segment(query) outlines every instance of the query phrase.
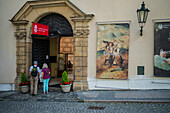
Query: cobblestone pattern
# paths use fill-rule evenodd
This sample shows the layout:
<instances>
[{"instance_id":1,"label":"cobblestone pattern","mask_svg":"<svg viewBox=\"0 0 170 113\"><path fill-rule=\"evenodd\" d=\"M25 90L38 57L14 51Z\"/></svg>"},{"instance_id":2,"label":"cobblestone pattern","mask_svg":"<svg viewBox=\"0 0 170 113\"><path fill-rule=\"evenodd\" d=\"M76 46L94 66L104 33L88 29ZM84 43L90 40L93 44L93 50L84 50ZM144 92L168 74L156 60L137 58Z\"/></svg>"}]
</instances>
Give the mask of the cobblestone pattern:
<instances>
[{"instance_id":1,"label":"cobblestone pattern","mask_svg":"<svg viewBox=\"0 0 170 113\"><path fill-rule=\"evenodd\" d=\"M18 92L13 91L15 92L11 92L5 91L7 92L0 91L0 98L2 98L6 97L11 96L18 93Z\"/></svg>"},{"instance_id":2,"label":"cobblestone pattern","mask_svg":"<svg viewBox=\"0 0 170 113\"><path fill-rule=\"evenodd\" d=\"M41 113L68 113L66 112L73 113L169 113L170 111L170 104L163 104L155 103L157 104L149 103L89 103L71 102L38 102L20 101L1 101L0 104L0 113ZM104 110L88 109L86 109L90 106L105 107L105 109Z\"/></svg>"},{"instance_id":3,"label":"cobblestone pattern","mask_svg":"<svg viewBox=\"0 0 170 113\"><path fill-rule=\"evenodd\" d=\"M39 90L37 96L33 96L28 93L27 94L17 93L16 93L12 95L1 95L1 96L0 100L3 101L7 100L10 101L41 101L56 102L71 102L69 101L74 102L72 101L76 102L80 100L77 99L77 94L75 92L63 93L61 89L62 88L55 89L51 89L50 87L50 90L48 94L43 94L41 90Z\"/></svg>"}]
</instances>

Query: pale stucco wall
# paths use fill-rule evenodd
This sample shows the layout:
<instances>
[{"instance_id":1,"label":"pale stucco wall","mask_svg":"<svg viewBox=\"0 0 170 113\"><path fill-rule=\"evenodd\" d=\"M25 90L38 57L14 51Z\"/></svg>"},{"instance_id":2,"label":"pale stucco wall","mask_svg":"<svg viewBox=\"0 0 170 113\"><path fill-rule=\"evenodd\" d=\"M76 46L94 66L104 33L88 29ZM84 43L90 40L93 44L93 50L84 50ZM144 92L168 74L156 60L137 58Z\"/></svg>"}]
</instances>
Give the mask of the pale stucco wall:
<instances>
[{"instance_id":1,"label":"pale stucco wall","mask_svg":"<svg viewBox=\"0 0 170 113\"><path fill-rule=\"evenodd\" d=\"M141 78L145 78L147 76L153 76L153 56L154 48L153 44L154 39L153 32L153 26L154 24L152 20L155 19L163 19L170 18L170 12L169 14L170 6L170 0L144 0L147 8L148 8L152 11L149 14L147 22L144 28L144 34L142 37L138 34L140 29L137 22L136 10L140 8L143 0L69 0L85 13L94 14L95 16L89 24L90 29L90 33L88 41L88 78L96 78L96 44L97 40L96 29L96 22L109 21L118 21L127 20L131 21L130 26L130 36L129 59L129 78L133 77L137 75L137 66L141 65L145 66L145 76ZM13 34L14 30L12 23L8 21L15 15L24 4L27 0L1 0L0 3L0 41L0 83L13 83L16 76L16 39Z\"/></svg>"},{"instance_id":2,"label":"pale stucco wall","mask_svg":"<svg viewBox=\"0 0 170 113\"><path fill-rule=\"evenodd\" d=\"M0 84L3 83L14 83L14 80L16 76L16 39L14 35L14 28L12 24L9 20L18 12L21 7L25 4L26 0L0 0Z\"/></svg>"},{"instance_id":3,"label":"pale stucco wall","mask_svg":"<svg viewBox=\"0 0 170 113\"><path fill-rule=\"evenodd\" d=\"M169 18L170 22L170 15L169 11L170 9L169 4L170 6L170 0L70 0L85 13L94 14L95 16L89 24L90 30L90 35L88 41L88 77L89 89L93 90L100 89L104 90L111 89L170 89L170 78L164 77L154 77L153 67L154 43L154 24L153 19L165 19ZM120 80L96 79L96 49L97 37L96 22L111 21L123 21L125 20L130 21L130 30L129 63L129 67L128 76L129 76L128 80ZM142 38L140 35L140 29L138 24L136 10L140 8L143 1L145 2L147 8L151 9L150 10L146 25L145 25ZM137 66L144 66L145 70L144 75L137 75Z\"/></svg>"},{"instance_id":4,"label":"pale stucco wall","mask_svg":"<svg viewBox=\"0 0 170 113\"><path fill-rule=\"evenodd\" d=\"M145 66L145 75L153 75L153 68L154 40L154 31L153 26L154 24L152 20L155 19L163 19L170 18L170 13L168 13L170 9L169 4L170 6L170 0L118 0L71 0L76 6L80 8L83 12L88 13L93 13L95 16L93 20L89 23L90 29L90 33L88 53L89 57L88 58L88 74L91 78L96 76L96 41L97 43L96 27L95 23L97 22L110 21L118 21L129 20L131 21L130 26L130 34L129 61L129 77L137 75L137 66ZM136 10L140 8L143 1L145 2L146 6L146 7L150 9L150 12L148 17L147 22L144 28L144 34L142 37L138 34L140 29L137 21L137 17Z\"/></svg>"}]
</instances>

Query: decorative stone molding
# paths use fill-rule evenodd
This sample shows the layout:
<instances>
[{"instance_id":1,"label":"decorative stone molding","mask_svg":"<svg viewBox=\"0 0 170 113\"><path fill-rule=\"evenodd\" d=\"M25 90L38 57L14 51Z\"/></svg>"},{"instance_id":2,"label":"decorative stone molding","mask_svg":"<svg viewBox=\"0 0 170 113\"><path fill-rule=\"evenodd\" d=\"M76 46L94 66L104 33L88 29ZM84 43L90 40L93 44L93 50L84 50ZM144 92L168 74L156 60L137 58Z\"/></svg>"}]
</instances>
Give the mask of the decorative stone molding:
<instances>
[{"instance_id":1,"label":"decorative stone molding","mask_svg":"<svg viewBox=\"0 0 170 113\"><path fill-rule=\"evenodd\" d=\"M17 40L25 39L26 37L26 29L25 29L27 24L30 22L26 20L17 20L19 21L10 20L16 27L16 32L14 32L14 34Z\"/></svg>"},{"instance_id":2,"label":"decorative stone molding","mask_svg":"<svg viewBox=\"0 0 170 113\"><path fill-rule=\"evenodd\" d=\"M26 37L26 30L20 30L16 32L14 32L14 34L17 40L25 39Z\"/></svg>"},{"instance_id":3,"label":"decorative stone molding","mask_svg":"<svg viewBox=\"0 0 170 113\"><path fill-rule=\"evenodd\" d=\"M17 40L16 43L17 52L16 50L17 59L16 61L17 67L16 69L17 75L15 79L15 90L19 91L17 90L19 90L19 86L18 85L20 82L21 77L21 73L24 72L25 74L26 70L26 46L25 42L26 44L26 38L27 34L26 25L30 22L26 20L20 20L16 21L12 20L11 21L15 26L16 28L16 32L15 30L14 34Z\"/></svg>"},{"instance_id":4,"label":"decorative stone molding","mask_svg":"<svg viewBox=\"0 0 170 113\"><path fill-rule=\"evenodd\" d=\"M56 7L66 6L70 8L71 11L72 9L74 13L72 13L74 14L69 16L85 16L87 15L83 12L68 0L43 0L41 1L27 1L24 5L19 11L11 20L12 21L22 20L23 18L29 14L34 10L39 8L43 8Z\"/></svg>"},{"instance_id":5,"label":"decorative stone molding","mask_svg":"<svg viewBox=\"0 0 170 113\"><path fill-rule=\"evenodd\" d=\"M94 15L90 14L91 15L87 15L79 17L71 17L71 18L75 25L74 27L75 29L73 30L74 40L75 40L74 43L74 76L73 91L81 91L88 90L87 73L87 66L88 62L87 58L88 52L88 38L87 40L89 33L88 22L91 20Z\"/></svg>"},{"instance_id":6,"label":"decorative stone molding","mask_svg":"<svg viewBox=\"0 0 170 113\"><path fill-rule=\"evenodd\" d=\"M74 30L74 34L73 32L74 36L75 37L80 37L89 35L89 29L78 29Z\"/></svg>"},{"instance_id":7,"label":"decorative stone molding","mask_svg":"<svg viewBox=\"0 0 170 113\"><path fill-rule=\"evenodd\" d=\"M26 25L30 22L27 20L10 20L13 24L18 25Z\"/></svg>"},{"instance_id":8,"label":"decorative stone molding","mask_svg":"<svg viewBox=\"0 0 170 113\"><path fill-rule=\"evenodd\" d=\"M78 18L75 14L72 18L71 16L72 21L77 22L88 22L95 16L92 14L86 14L83 16L79 16Z\"/></svg>"}]
</instances>

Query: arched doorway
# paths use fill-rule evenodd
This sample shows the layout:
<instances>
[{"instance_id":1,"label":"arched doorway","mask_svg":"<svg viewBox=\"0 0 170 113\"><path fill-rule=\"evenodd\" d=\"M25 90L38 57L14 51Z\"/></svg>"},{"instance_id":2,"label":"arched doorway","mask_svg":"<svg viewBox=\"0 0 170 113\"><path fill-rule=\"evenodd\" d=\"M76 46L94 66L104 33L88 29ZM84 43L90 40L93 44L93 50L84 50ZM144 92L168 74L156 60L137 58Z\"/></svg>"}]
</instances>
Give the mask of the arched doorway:
<instances>
[{"instance_id":1,"label":"arched doorway","mask_svg":"<svg viewBox=\"0 0 170 113\"><path fill-rule=\"evenodd\" d=\"M88 22L95 16L92 14L87 14L83 12L68 0L54 0L46 1L42 0L44 1L27 1L24 5L14 16L10 21L14 24L15 29L14 34L16 38L16 49L17 47L16 58L17 56L16 65L17 69L16 70L15 89L18 90L19 88L18 84L19 84L22 72L26 73L27 77L28 76L29 68L32 64L32 43L31 30L32 22L38 22L44 17L48 15L53 13L62 15L68 20L71 25L73 29L73 35L74 51L73 55L74 59L73 74L74 78L73 85L73 90L76 91L84 90L88 90L88 80L87 82L88 72L87 70L88 66L88 47L89 29ZM53 31L50 33L54 34L60 34L59 36L63 37L61 31ZM47 38L48 40L51 39L55 38L51 34L51 38ZM54 42L56 41L51 41Z\"/></svg>"},{"instance_id":2,"label":"arched doorway","mask_svg":"<svg viewBox=\"0 0 170 113\"><path fill-rule=\"evenodd\" d=\"M32 35L32 62L34 61L38 61L40 69L41 67L42 69L43 63L47 63L51 71L52 83L53 85L55 80L56 81L55 83L60 81L61 77L63 71L67 71L71 80L73 80L73 71L72 67L73 63L73 31L71 26L68 20L63 16L59 14L55 13L51 13L43 17L39 20L36 22L41 24L48 25L49 27L49 36ZM71 60L71 67L68 65Z\"/></svg>"}]
</instances>

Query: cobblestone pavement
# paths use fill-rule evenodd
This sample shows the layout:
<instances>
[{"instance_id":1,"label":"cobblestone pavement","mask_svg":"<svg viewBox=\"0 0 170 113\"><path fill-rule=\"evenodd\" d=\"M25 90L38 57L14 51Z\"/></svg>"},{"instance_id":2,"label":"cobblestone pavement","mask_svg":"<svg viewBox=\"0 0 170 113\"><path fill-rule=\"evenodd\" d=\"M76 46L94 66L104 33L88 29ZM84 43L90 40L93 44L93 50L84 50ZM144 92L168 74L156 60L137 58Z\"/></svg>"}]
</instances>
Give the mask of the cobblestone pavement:
<instances>
[{"instance_id":1,"label":"cobblestone pavement","mask_svg":"<svg viewBox=\"0 0 170 113\"><path fill-rule=\"evenodd\" d=\"M168 99L169 97L169 90L151 91L135 91L137 92L129 91L97 91L79 92L75 92L63 93L60 88L51 88L50 86L50 90L49 93L44 95L41 90L38 91L38 95L37 96L33 96L29 94L22 94L18 92L0 92L0 113L41 113L62 113L60 112L65 113L69 112L70 113L170 113L170 104L168 103L115 103L117 102L111 103L105 103L85 102L85 103L79 100L78 98L80 94L84 96L83 98L86 99L103 99L107 100L112 99L135 99L133 98L140 99Z\"/></svg>"},{"instance_id":2,"label":"cobblestone pavement","mask_svg":"<svg viewBox=\"0 0 170 113\"><path fill-rule=\"evenodd\" d=\"M7 92L1 93L0 97L0 101L35 101L33 102L38 101L54 102L75 102L79 101L77 97L78 97L76 93L76 92L63 93L61 89L62 88L50 88L50 90L48 94L44 94L43 95L42 90L38 90L38 92L37 96L33 96L28 93L27 94L23 94L19 92Z\"/></svg>"},{"instance_id":3,"label":"cobblestone pavement","mask_svg":"<svg viewBox=\"0 0 170 113\"><path fill-rule=\"evenodd\" d=\"M170 104L164 103L166 104L156 103L91 103L73 102L41 102L35 101L37 102L23 101L0 101L0 113L41 113L170 113ZM90 106L94 108L104 107L102 108L104 109L88 109Z\"/></svg>"}]
</instances>

